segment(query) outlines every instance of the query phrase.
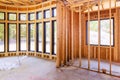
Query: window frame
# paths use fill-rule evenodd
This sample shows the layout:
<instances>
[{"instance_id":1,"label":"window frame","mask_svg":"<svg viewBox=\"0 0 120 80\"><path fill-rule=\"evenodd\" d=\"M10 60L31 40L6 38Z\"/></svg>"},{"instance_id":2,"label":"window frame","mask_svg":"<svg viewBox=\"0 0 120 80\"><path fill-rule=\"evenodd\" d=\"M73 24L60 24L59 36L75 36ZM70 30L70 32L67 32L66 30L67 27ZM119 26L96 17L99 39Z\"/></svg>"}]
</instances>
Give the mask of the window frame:
<instances>
[{"instance_id":1,"label":"window frame","mask_svg":"<svg viewBox=\"0 0 120 80\"><path fill-rule=\"evenodd\" d=\"M38 44L36 46L37 50L36 51L40 53L44 52L43 51L43 33L42 36L42 51L39 51L39 28L38 24L42 24L42 22L38 22L40 23L36 23L36 41ZM42 27L42 32L43 30L43 25Z\"/></svg>"},{"instance_id":2,"label":"window frame","mask_svg":"<svg viewBox=\"0 0 120 80\"><path fill-rule=\"evenodd\" d=\"M8 21L17 21L17 13L12 12L8 12ZM15 14L16 16L16 20L10 20L9 14Z\"/></svg>"},{"instance_id":3,"label":"window frame","mask_svg":"<svg viewBox=\"0 0 120 80\"><path fill-rule=\"evenodd\" d=\"M30 12L32 13L28 13L28 19L29 21L33 21L37 19L36 18L35 16L33 20L31 20L30 15L32 14L36 15L35 12Z\"/></svg>"},{"instance_id":4,"label":"window frame","mask_svg":"<svg viewBox=\"0 0 120 80\"><path fill-rule=\"evenodd\" d=\"M50 21L45 21L44 24L44 53L49 54L51 53L51 44L50 45L50 52L46 52L46 28L45 23L50 23L50 28L51 26L51 25ZM50 35L51 37L51 32ZM51 43L51 41L49 42Z\"/></svg>"},{"instance_id":5,"label":"window frame","mask_svg":"<svg viewBox=\"0 0 120 80\"><path fill-rule=\"evenodd\" d=\"M27 34L26 35L26 50L21 50L21 29L20 25L23 24L25 24L26 26L26 33L27 33L27 24L25 23L19 23L19 34L18 32L19 36L19 51L27 51Z\"/></svg>"},{"instance_id":6,"label":"window frame","mask_svg":"<svg viewBox=\"0 0 120 80\"><path fill-rule=\"evenodd\" d=\"M56 55L55 50L55 46L54 45L55 41L54 37L55 39L55 27L56 27L58 26L54 26L54 22L57 22L57 20L52 20L52 55Z\"/></svg>"},{"instance_id":7,"label":"window frame","mask_svg":"<svg viewBox=\"0 0 120 80\"><path fill-rule=\"evenodd\" d=\"M114 23L115 25L114 21L114 17L112 17L111 20L113 20L113 26L112 24L113 28L113 46L112 44L111 47L114 47L115 45L115 32L114 34L115 28L115 27ZM86 45L88 45L88 20L86 20ZM103 18L105 19L100 19L100 21L103 20L110 20L110 18ZM96 44L89 44L92 46L98 46L98 44L94 45ZM101 44L100 42L100 46L110 46L110 45L101 45ZM96 19L92 20L89 21L99 21ZM101 38L101 34L100 32L100 36ZM99 27L101 28L101 26ZM101 33L101 29L100 30ZM100 22L100 24L101 24L101 23ZM101 40L100 41L101 43Z\"/></svg>"},{"instance_id":8,"label":"window frame","mask_svg":"<svg viewBox=\"0 0 120 80\"><path fill-rule=\"evenodd\" d=\"M34 24L35 27L35 23L28 23L28 51L32 51L32 52L35 52L35 50L31 50L31 37L30 37L31 34L30 34L31 33L31 28L30 28L31 26L29 25ZM34 44L35 44L35 40L34 40ZM35 47L35 45L33 45ZM34 30L36 30L34 29ZM35 39L35 38L34 39Z\"/></svg>"},{"instance_id":9,"label":"window frame","mask_svg":"<svg viewBox=\"0 0 120 80\"><path fill-rule=\"evenodd\" d=\"M54 7L52 9L52 17L56 17L54 12L55 8L57 11L57 9L58 8Z\"/></svg>"},{"instance_id":10,"label":"window frame","mask_svg":"<svg viewBox=\"0 0 120 80\"><path fill-rule=\"evenodd\" d=\"M6 52L5 51L6 44L5 41L6 37L5 39L6 34L5 36L6 31L5 30L5 25L6 27L5 23L1 23L0 21L0 24L4 24L4 51L0 51L0 53Z\"/></svg>"},{"instance_id":11,"label":"window frame","mask_svg":"<svg viewBox=\"0 0 120 80\"><path fill-rule=\"evenodd\" d=\"M51 15L48 16L50 17L46 17L46 11L49 11L50 14L51 14L51 13L50 9L45 9L47 10L44 10L43 16L44 14L44 19L48 19L51 18Z\"/></svg>"},{"instance_id":12,"label":"window frame","mask_svg":"<svg viewBox=\"0 0 120 80\"><path fill-rule=\"evenodd\" d=\"M40 20L42 19L43 19L43 13L42 11L39 11L37 12L36 13L36 20ZM42 13L42 16L41 14L42 18L41 19L39 19L39 17L38 13L42 12L40 13Z\"/></svg>"},{"instance_id":13,"label":"window frame","mask_svg":"<svg viewBox=\"0 0 120 80\"><path fill-rule=\"evenodd\" d=\"M8 23L8 31L7 29L8 35L8 41L7 39L8 45L8 50L6 51L11 52L16 52L17 50L17 23ZM14 51L10 51L9 48L9 44L10 46L9 42L10 38L9 40L9 26L10 28L9 24L15 24L16 26L16 50Z\"/></svg>"}]
</instances>

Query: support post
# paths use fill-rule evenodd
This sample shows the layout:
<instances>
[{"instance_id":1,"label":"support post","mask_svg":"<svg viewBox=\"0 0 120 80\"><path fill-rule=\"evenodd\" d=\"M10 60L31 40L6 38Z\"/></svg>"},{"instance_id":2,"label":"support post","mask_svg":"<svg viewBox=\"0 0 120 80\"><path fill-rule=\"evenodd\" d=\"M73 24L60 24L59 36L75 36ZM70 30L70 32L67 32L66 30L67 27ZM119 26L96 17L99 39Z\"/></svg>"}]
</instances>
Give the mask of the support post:
<instances>
[{"instance_id":1,"label":"support post","mask_svg":"<svg viewBox=\"0 0 120 80\"><path fill-rule=\"evenodd\" d=\"M56 67L60 67L61 63L60 60L61 62L61 57L59 49L60 49L59 45L60 39L60 29L59 30L58 28L61 28L58 26L60 26L61 20L61 13L60 15L61 11L61 6L58 2L57 5L57 54L55 55L57 55L56 66Z\"/></svg>"}]
</instances>

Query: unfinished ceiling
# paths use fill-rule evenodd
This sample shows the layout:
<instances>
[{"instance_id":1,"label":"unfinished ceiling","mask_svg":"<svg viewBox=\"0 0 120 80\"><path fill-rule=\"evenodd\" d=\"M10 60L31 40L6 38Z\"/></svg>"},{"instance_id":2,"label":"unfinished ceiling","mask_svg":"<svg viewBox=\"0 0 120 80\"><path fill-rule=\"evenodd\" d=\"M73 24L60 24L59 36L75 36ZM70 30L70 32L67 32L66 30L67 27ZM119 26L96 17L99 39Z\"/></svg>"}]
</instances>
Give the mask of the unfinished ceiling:
<instances>
[{"instance_id":1,"label":"unfinished ceiling","mask_svg":"<svg viewBox=\"0 0 120 80\"><path fill-rule=\"evenodd\" d=\"M49 0L0 0L0 5L10 5L21 6L25 6L36 5L42 2L47 1Z\"/></svg>"},{"instance_id":2,"label":"unfinished ceiling","mask_svg":"<svg viewBox=\"0 0 120 80\"><path fill-rule=\"evenodd\" d=\"M82 7L82 11L85 11L86 12L88 8L88 1L90 2L90 11L93 11L98 10L98 1L100 1L100 10L102 10L110 8L109 3L109 1L111 1L111 8L120 7L120 0L67 0L63 0L66 5L69 6L75 10L78 11L80 5Z\"/></svg>"}]
</instances>

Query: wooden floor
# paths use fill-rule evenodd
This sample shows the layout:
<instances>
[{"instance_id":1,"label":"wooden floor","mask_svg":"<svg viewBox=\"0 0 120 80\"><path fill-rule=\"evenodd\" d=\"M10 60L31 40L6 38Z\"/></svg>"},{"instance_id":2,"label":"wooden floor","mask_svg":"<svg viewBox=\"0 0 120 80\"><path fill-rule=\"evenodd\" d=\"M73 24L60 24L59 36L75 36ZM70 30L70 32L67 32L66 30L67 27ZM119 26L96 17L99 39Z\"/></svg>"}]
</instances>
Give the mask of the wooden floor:
<instances>
[{"instance_id":1,"label":"wooden floor","mask_svg":"<svg viewBox=\"0 0 120 80\"><path fill-rule=\"evenodd\" d=\"M37 58L33 57L27 57L23 59L22 58L21 63L22 63L20 67L10 70L2 71L0 71L0 80L120 80L120 78L115 77L104 74L99 73L86 70L74 67L65 67L58 69L56 69L55 64L55 62L54 61L50 61ZM0 61L3 60L8 62L13 61L11 62L15 62L19 61L17 59L19 58L15 57L9 57L5 58L0 58Z\"/></svg>"}]
</instances>

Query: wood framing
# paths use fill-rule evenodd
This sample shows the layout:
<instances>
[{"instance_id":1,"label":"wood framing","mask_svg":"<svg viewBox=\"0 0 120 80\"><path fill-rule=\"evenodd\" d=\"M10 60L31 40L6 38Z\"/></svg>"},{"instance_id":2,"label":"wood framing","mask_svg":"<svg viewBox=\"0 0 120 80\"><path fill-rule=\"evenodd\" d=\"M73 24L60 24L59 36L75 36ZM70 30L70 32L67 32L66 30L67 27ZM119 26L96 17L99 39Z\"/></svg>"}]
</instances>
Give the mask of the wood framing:
<instances>
[{"instance_id":1,"label":"wood framing","mask_svg":"<svg viewBox=\"0 0 120 80\"><path fill-rule=\"evenodd\" d=\"M36 51L37 49L36 31L36 26L37 26L36 24L40 22L42 23L42 26L45 26L43 25L45 21L50 21L50 27L52 27L52 21L55 21L53 20L57 21L56 15L55 17L52 17L52 8L55 8L56 6L56 1L52 0L53 1L46 1L36 5L19 6L10 5L2 4L1 3L1 2L0 1L1 6L0 4L0 11L5 12L5 20L0 20L0 22L4 22L5 24L5 53L1 54L1 55L5 54L5 56L11 56L26 55L39 57L44 58L55 60L56 60L56 55L53 55L52 52L52 28L50 34L51 35L50 38L51 39L50 42L51 43L50 46L50 54L47 54L43 52L40 53ZM16 33L17 37L16 35L16 52L9 52L8 49L9 49L8 42L8 23L15 23L17 24ZM26 34L27 37L25 38L27 39L26 42L26 51L20 51L19 48L20 47L19 44L20 46L19 41L19 24L23 24L25 23L27 27L26 28L27 31ZM29 43L28 45L29 38L28 34L29 23L33 23L35 24L34 28L35 32L34 35L35 45L32 45L35 47L35 51L34 52L28 51ZM16 21L9 21L8 18L8 14L9 12L16 13L17 17ZM50 9L50 18L48 19L44 19L43 14L44 14L44 10L47 10L45 9ZM26 15L27 20L23 21L19 20L19 14L21 13L25 13ZM28 15L29 17L29 13L31 13L32 11L35 15L35 20L30 21ZM42 13L42 18L41 20L37 20L37 15L36 17L38 11L42 11L43 15ZM42 46L43 44L45 42L42 42Z\"/></svg>"},{"instance_id":2,"label":"wood framing","mask_svg":"<svg viewBox=\"0 0 120 80\"><path fill-rule=\"evenodd\" d=\"M120 56L119 51L118 49L119 45L118 46L119 42L118 37L117 37L119 32L118 29L118 22L117 22L119 19L118 15L119 7L115 7L114 9L112 4L111 7L110 7L106 9L105 5L101 4L104 3L99 0L94 2L91 2L91 0L86 0L86 2L84 5L81 1L81 3L77 5L75 5L74 1L68 0L69 4L66 4L66 7L64 2L62 5L63 8L67 7L68 9L69 7L70 12L67 11L66 14L70 13L70 19L66 18L63 17L61 23L63 25L67 25L64 27L67 27L65 31L63 29L63 35L61 35L61 38L64 40L63 38L66 38L66 43L65 45L59 45L59 47L62 47L66 45L66 51L60 56L63 57L66 53L66 61L68 61L68 63L71 63L71 61L74 67L74 62L75 64L77 59L79 64L78 68L79 67L81 67L83 68L81 65L83 64L82 61L82 59L87 58L88 63L88 67L83 67L86 68L90 70L92 69L91 67L92 63L91 62L93 59L97 61L98 65L97 64L97 69L94 71L102 72L102 69L105 69L101 67L101 62L105 60L105 61L109 61L108 66L109 64L110 69L108 70L109 74L113 75L112 72L112 62L120 62L120 59L117 57ZM114 45L111 44L107 46L103 45L101 45L101 20L106 19L108 20L112 18L113 20L114 18L114 33L110 32L110 36L112 34L113 34L114 38ZM94 20L98 21L98 33L97 31L98 37L98 44L96 45L91 45L90 42L91 39L90 34L90 21L91 21ZM70 26L68 30L68 27L68 20L70 20ZM63 14L64 12L65 14L64 9L62 13L59 9L59 13L61 12L62 14L60 15L65 15ZM56 57L61 59L60 62L65 60L62 58L58 57ZM109 37L110 42L112 41L111 36ZM92 7L95 6L96 6L96 10ZM64 37L64 33L66 33L66 37ZM108 1L109 4L106 5L110 5L110 4L109 0ZM62 49L62 52L64 52L64 49ZM69 56L69 59L67 59L67 56ZM82 8L85 7L86 7L86 9ZM67 32L67 31L69 31L68 35ZM68 40L69 42L68 44L67 42ZM79 40L78 38L79 36ZM64 22L65 21L67 22ZM111 25L111 22L110 23ZM71 38L68 38L69 37ZM70 47L67 47L68 46Z\"/></svg>"},{"instance_id":3,"label":"wood framing","mask_svg":"<svg viewBox=\"0 0 120 80\"><path fill-rule=\"evenodd\" d=\"M52 0L46 1L41 3L42 0L38 1L34 0L34 3L29 3L31 2L26 3L29 0L25 0L24 4L21 0L9 0L9 1L5 0L5 3L3 3L3 0L0 0L1 5L0 6L0 12L5 12L5 20L0 20L1 23L5 23L5 52L1 53L0 56L8 56L25 55L34 56L43 58L47 59L56 60L56 67L59 67L67 65L75 66L76 63L78 63L77 67L81 68L85 68L89 70L94 70L91 68L92 64L92 60L95 60L97 64L98 63L94 71L96 71L106 73L112 75L112 63L120 63L120 7L116 5L118 4L116 0L80 0L63 0L65 1L57 0ZM17 44L16 48L16 52L10 52L8 51L9 47L8 36L8 23L16 23L17 25L17 40L16 44ZM26 43L27 41L26 47L26 51L20 51L19 48L20 47L19 40L19 24L22 24L25 23L27 27L26 28L26 34L27 38ZM101 43L103 38L101 35L102 31L101 30L101 25L102 27L101 21L106 19L110 22L107 22L111 25L109 26L104 25L104 27L108 27L109 28L108 32L106 29L106 31L109 35L105 36L108 37L108 38L105 45ZM30 44L28 43L30 40L29 25L30 23L34 23L34 29L35 31L34 36L35 44L33 45L35 49L34 51L30 51L29 48ZM37 51L38 45L39 44L37 40L38 35L36 35L37 29L37 23L41 23L42 25L42 50L41 52ZM47 54L46 50L45 52L46 46L46 36L45 38L46 31L45 26L45 22L50 22L50 34L49 32L50 38L50 52ZM57 55L53 54L53 48L54 44L52 22L54 21L58 22L57 23L57 32L56 36L57 44L56 54ZM97 30L95 29L96 34L92 36L96 36L97 33L97 38L93 42L95 41L99 43L95 44L91 44L92 37L91 36L91 21L97 21L97 26ZM8 14L9 12L16 13L17 15L17 19L16 21L12 21L8 20ZM101 62L104 61L108 62L109 68L108 72L103 72L107 69L101 67ZM28 20L24 21L20 21L19 18L19 14L21 13L25 13L27 17ZM34 12L36 19L32 20L29 20L29 14ZM45 18L45 13L46 9L50 11L50 16L49 18ZM42 12L42 19L37 20L37 12ZM57 16L53 16L52 10L53 8L57 8L56 9ZM7 3L12 4L10 1L14 1L14 5L7 5L5 4ZM83 66L81 65L85 63L81 61L86 60L85 64L87 65ZM25 6L14 6L18 4L21 5L21 4ZM115 2L115 5L111 4ZM111 20L112 18L113 22Z\"/></svg>"}]
</instances>

